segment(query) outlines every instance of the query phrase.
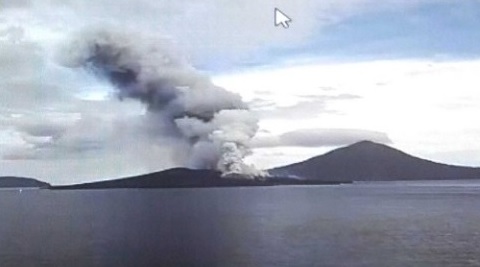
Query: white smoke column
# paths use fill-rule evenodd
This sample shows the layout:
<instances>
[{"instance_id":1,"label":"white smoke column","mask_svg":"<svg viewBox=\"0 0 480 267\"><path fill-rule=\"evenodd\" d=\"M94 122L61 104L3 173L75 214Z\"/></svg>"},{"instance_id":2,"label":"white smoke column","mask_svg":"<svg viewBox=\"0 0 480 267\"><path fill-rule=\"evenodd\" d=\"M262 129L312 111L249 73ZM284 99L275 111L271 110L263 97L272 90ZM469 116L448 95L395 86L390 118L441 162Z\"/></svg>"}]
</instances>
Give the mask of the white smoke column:
<instances>
[{"instance_id":1,"label":"white smoke column","mask_svg":"<svg viewBox=\"0 0 480 267\"><path fill-rule=\"evenodd\" d=\"M153 117L157 127L151 127L156 134L177 138L179 142L186 142L190 144L190 157L185 166L202 169L216 169L225 174L238 173L251 177L260 173L243 162L244 157L251 153L249 145L258 128L258 121L239 96L213 84L209 78L199 73L170 47L168 40L110 30L88 30L82 32L60 52L60 61L62 65L72 68L83 68L110 81L117 90L119 98L131 98L139 100L147 106L147 111Z\"/></svg>"}]
</instances>

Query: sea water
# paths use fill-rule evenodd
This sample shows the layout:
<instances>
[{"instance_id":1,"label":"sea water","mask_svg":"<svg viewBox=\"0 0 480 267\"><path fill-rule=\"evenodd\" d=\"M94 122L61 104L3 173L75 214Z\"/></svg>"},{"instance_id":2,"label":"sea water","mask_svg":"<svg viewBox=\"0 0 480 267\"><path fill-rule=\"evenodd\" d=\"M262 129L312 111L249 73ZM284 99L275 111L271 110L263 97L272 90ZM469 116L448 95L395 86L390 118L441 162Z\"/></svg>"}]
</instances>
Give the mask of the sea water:
<instances>
[{"instance_id":1,"label":"sea water","mask_svg":"<svg viewBox=\"0 0 480 267\"><path fill-rule=\"evenodd\" d=\"M69 191L25 190L0 190L0 267L45 266L71 267L76 266L303 266L480 266L480 182L456 182L421 182L363 183L339 186L290 186L243 188L185 189L136 189Z\"/></svg>"}]
</instances>

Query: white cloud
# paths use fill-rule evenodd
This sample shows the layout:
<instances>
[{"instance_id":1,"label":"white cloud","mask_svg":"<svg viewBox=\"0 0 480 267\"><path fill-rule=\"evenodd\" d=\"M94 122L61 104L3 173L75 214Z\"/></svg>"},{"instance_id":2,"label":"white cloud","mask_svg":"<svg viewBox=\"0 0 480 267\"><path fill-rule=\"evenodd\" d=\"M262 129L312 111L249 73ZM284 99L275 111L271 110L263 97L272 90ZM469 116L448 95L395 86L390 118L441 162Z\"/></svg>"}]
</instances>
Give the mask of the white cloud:
<instances>
[{"instance_id":1,"label":"white cloud","mask_svg":"<svg viewBox=\"0 0 480 267\"><path fill-rule=\"evenodd\" d=\"M474 154L472 150L480 151L480 126L477 122L476 114L480 114L480 94L478 90L480 83L477 77L480 70L480 60L445 62L425 60L392 60L349 63L321 63L298 66L287 66L277 69L260 69L235 75L226 75L218 77L214 80L222 86L243 94L249 99L269 99L268 110L281 110L285 107L302 105L303 98L296 97L300 95L320 95L325 99L317 107L313 106L303 109L303 117L294 110L282 117L265 117L260 124L263 133L258 137L279 136L293 130L303 131L313 128L338 129L359 129L387 133L394 146L412 154L441 162L480 166L480 153ZM291 161L285 155L279 156L271 155L263 149L255 151L254 162L272 162L264 167L293 163L295 159L312 157L326 150L322 148L298 150L305 154L292 157ZM359 96L359 98L336 100L328 97L343 94ZM258 109L267 108L260 105Z\"/></svg>"},{"instance_id":2,"label":"white cloud","mask_svg":"<svg viewBox=\"0 0 480 267\"><path fill-rule=\"evenodd\" d=\"M391 141L385 133L356 129L302 129L288 132L275 136L260 136L253 140L253 146L257 148L270 147L314 147L337 146L349 145L356 142L365 140L382 143L391 143Z\"/></svg>"}]
</instances>

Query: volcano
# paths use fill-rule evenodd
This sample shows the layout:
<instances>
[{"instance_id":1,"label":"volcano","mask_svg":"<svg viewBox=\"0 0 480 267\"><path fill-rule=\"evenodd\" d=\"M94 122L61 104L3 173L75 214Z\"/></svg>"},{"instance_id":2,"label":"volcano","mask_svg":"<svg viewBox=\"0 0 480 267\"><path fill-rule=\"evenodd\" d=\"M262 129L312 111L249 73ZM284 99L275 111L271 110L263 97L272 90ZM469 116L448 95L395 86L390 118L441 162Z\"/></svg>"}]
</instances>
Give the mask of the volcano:
<instances>
[{"instance_id":1,"label":"volcano","mask_svg":"<svg viewBox=\"0 0 480 267\"><path fill-rule=\"evenodd\" d=\"M224 187L240 187L263 186L288 185L314 185L337 184L339 182L329 181L304 180L288 177L245 177L239 174L235 174L226 176L222 176L221 172L213 170L196 170L184 168L174 168L166 170L132 177L88 183L80 184L56 186L49 186L50 189L72 190L85 189L103 189L126 188L201 188Z\"/></svg>"},{"instance_id":2,"label":"volcano","mask_svg":"<svg viewBox=\"0 0 480 267\"><path fill-rule=\"evenodd\" d=\"M480 179L480 168L457 166L434 162L429 160L419 158L408 154L389 146L369 141L363 141L331 151L323 155L311 158L305 161L272 169L268 172L273 175L287 176L310 180L347 181L383 181L406 180L444 180L467 179Z\"/></svg>"}]
</instances>

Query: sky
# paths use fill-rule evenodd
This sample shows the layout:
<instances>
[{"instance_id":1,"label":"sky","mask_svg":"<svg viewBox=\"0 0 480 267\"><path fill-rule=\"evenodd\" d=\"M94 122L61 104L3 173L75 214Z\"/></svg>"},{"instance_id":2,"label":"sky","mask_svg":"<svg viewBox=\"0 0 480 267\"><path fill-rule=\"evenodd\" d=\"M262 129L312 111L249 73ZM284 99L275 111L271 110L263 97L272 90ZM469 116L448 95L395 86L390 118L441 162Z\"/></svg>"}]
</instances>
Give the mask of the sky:
<instances>
[{"instance_id":1,"label":"sky","mask_svg":"<svg viewBox=\"0 0 480 267\"><path fill-rule=\"evenodd\" d=\"M59 50L79 32L94 28L115 28L135 38L139 35L158 36L202 74L210 76L213 83L241 96L258 118L259 130L251 142L253 153L245 160L261 169L293 163L365 139L387 144L414 155L440 162L480 167L480 127L475 116L480 113L480 83L478 76L480 69L480 1L414 0L409 1L391 0L309 0L233 1L229 0L175 1L118 0L114 6L107 0L90 1L72 0L2 0L0 7L0 175L32 176L57 184L75 183L131 175L174 167L175 163L166 160L168 152L160 144L152 145L144 120L146 109L141 103L128 99L120 101L109 83L86 72L65 68L59 61ZM273 27L273 11L276 6L293 19L288 29Z\"/></svg>"}]
</instances>

